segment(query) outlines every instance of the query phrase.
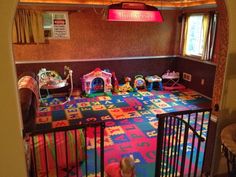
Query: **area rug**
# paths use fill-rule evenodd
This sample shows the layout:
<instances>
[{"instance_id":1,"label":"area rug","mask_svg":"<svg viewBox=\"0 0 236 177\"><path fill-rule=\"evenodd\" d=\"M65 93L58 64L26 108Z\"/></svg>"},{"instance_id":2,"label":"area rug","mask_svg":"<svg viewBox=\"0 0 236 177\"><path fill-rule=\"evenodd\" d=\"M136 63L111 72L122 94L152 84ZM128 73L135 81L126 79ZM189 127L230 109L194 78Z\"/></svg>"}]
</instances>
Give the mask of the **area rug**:
<instances>
[{"instance_id":1,"label":"area rug","mask_svg":"<svg viewBox=\"0 0 236 177\"><path fill-rule=\"evenodd\" d=\"M106 126L105 131L105 150L105 167L108 163L117 162L123 157L128 156L134 157L137 177L154 177L155 171L156 144L157 128L157 121L156 114L203 108L209 107L211 103L208 99L202 96L198 93L189 89L179 91L154 91L150 92L146 91L130 92L121 93L111 96L101 96L90 98L73 97L65 104L60 104L64 102L64 97L48 98L44 100L45 106L40 107L36 120L36 129L50 129L63 126L78 125L82 123L88 122L105 121ZM94 147L88 142L88 157ZM88 168L90 176L94 176L93 172L94 170L92 166ZM202 153L199 163L202 163L203 157ZM204 125L205 131L206 132L207 125ZM73 172L72 170L71 176L73 176Z\"/></svg>"}]
</instances>

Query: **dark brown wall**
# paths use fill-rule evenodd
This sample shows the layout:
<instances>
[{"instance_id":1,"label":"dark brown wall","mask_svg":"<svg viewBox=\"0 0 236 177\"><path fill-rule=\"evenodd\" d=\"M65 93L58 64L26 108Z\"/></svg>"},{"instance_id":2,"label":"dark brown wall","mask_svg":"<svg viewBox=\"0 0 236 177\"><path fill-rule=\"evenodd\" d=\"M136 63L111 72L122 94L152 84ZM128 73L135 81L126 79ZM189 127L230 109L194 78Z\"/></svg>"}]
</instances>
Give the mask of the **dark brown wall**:
<instances>
[{"instance_id":1,"label":"dark brown wall","mask_svg":"<svg viewBox=\"0 0 236 177\"><path fill-rule=\"evenodd\" d=\"M73 71L73 80L75 88L81 88L81 83L80 78L84 75L98 67L102 69L109 69L112 73L114 71L117 77L120 82L124 81L124 77L127 76L131 77L133 82L134 76L140 74L144 75L144 76L157 74L161 76L168 69L173 69L175 61L175 58L164 58L160 59L154 58L156 59L141 59L123 60L101 61L97 61L75 62L70 62L48 63L36 63L20 64L16 64L16 68L18 77L25 72L32 72L37 74L41 68L45 68L49 70L56 70L63 78L63 70L65 65L70 67Z\"/></svg>"},{"instance_id":2,"label":"dark brown wall","mask_svg":"<svg viewBox=\"0 0 236 177\"><path fill-rule=\"evenodd\" d=\"M72 7L63 7L58 8L50 7L34 7L28 6L23 8L29 8L47 10L70 10L69 14L70 30L70 40L49 40L48 43L43 44L23 45L14 44L13 47L15 59L17 61L24 61L56 60L87 59L102 58L123 57L138 56L150 56L171 55L175 54L175 45L177 18L177 11L175 10L162 11L164 18L164 23L149 23L127 22L110 22L106 21L106 15L100 14L101 9L97 9L87 8L79 9L79 12L73 11Z\"/></svg>"},{"instance_id":3,"label":"dark brown wall","mask_svg":"<svg viewBox=\"0 0 236 177\"><path fill-rule=\"evenodd\" d=\"M183 83L186 87L191 88L207 96L212 98L214 82L215 74L216 70L216 66L214 65L204 63L196 61L188 60L190 59L177 58L175 67L177 67L175 69L181 73L181 78L182 76L183 71L192 75L192 81L190 82L182 80ZM204 79L205 81L204 85L201 85L201 79Z\"/></svg>"},{"instance_id":4,"label":"dark brown wall","mask_svg":"<svg viewBox=\"0 0 236 177\"><path fill-rule=\"evenodd\" d=\"M213 65L206 64L186 59L178 58L166 58L156 58L150 59L146 58L142 59L117 60L101 61L87 61L67 62L63 62L39 63L16 64L16 68L18 77L26 72L33 73L37 74L41 68L45 68L49 70L56 70L63 78L64 65L69 66L73 71L73 80L75 88L81 88L81 81L80 79L83 75L88 73L98 67L102 69L109 69L111 73L114 71L120 83L124 82L124 77L127 76L131 77L133 82L135 75L141 74L145 76L150 75L155 75L155 74L160 76L168 70L174 70L180 72L182 77L183 71L192 75L192 81L188 82L183 80L180 81L188 88L193 89L209 97L212 97L213 88L214 84L214 80L216 67ZM201 84L201 79L205 80L203 87Z\"/></svg>"}]
</instances>

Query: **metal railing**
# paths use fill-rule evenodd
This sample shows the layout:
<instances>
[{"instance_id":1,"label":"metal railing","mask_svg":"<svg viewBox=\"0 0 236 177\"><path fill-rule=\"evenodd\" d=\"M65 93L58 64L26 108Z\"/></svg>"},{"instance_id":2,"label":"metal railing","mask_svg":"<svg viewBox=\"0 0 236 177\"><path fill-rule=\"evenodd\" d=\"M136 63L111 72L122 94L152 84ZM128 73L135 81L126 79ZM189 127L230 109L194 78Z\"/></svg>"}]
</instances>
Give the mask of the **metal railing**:
<instances>
[{"instance_id":1,"label":"metal railing","mask_svg":"<svg viewBox=\"0 0 236 177\"><path fill-rule=\"evenodd\" d=\"M156 166L155 177L172 177L195 176L193 177L201 176L205 150L206 144L207 134L209 122L211 115L211 109L200 109L202 110L186 111L182 111L173 113L169 113L157 115L158 121L157 149L156 152Z\"/></svg>"},{"instance_id":2,"label":"metal railing","mask_svg":"<svg viewBox=\"0 0 236 177\"><path fill-rule=\"evenodd\" d=\"M28 168L30 177L41 177L43 176L48 177L71 176L72 174L77 177L86 176L92 175L102 177L104 176L104 136L105 122L98 122L96 123L91 123L77 126L63 127L47 130L38 130L30 132L24 132L25 138L26 139L30 155L28 159Z\"/></svg>"}]
</instances>

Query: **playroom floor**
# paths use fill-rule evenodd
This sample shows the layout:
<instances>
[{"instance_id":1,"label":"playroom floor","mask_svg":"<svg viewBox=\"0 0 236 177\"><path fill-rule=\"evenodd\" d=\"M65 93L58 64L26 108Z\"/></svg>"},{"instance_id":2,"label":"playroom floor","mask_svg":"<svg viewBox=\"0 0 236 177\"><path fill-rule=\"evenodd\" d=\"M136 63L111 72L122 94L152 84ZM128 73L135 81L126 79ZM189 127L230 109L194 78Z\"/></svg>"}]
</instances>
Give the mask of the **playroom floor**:
<instances>
[{"instance_id":1,"label":"playroom floor","mask_svg":"<svg viewBox=\"0 0 236 177\"><path fill-rule=\"evenodd\" d=\"M168 112L172 112L186 110L190 110L202 108L209 108L211 105L211 101L192 90L187 89L180 91L154 91L150 92L146 91L142 91L127 93L128 92L116 94L112 96L100 96L92 98L82 98L75 94L67 104L59 104L65 101L63 97L59 97L49 98L44 100L47 106L41 106L36 119L36 129L49 129L63 126L78 125L82 122L99 121L105 121L106 125L105 132L105 167L108 163L117 162L124 156L130 156L134 157L136 166L137 177L154 177L154 172L156 145L156 137L157 121L156 114Z\"/></svg>"}]
</instances>

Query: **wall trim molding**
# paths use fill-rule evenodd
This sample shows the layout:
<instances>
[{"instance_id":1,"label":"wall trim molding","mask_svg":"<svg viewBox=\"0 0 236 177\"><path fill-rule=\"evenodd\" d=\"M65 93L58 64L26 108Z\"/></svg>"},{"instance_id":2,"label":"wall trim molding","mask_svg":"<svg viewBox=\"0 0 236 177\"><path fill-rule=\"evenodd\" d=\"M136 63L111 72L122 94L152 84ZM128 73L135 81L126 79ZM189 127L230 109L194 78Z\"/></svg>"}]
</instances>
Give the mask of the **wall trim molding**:
<instances>
[{"instance_id":1,"label":"wall trim molding","mask_svg":"<svg viewBox=\"0 0 236 177\"><path fill-rule=\"evenodd\" d=\"M162 59L175 58L173 59L180 58L185 59L193 61L198 62L205 64L216 66L217 64L215 63L201 60L186 56L176 55L165 55L161 56L148 56L130 57L121 57L105 58L101 58L83 59L78 59L60 60L55 59L51 60L40 60L36 61L32 59L31 60L19 61L15 61L15 64L32 64L49 63L62 63L69 62L67 63L80 62L88 62L105 61L115 61L130 60L134 60L151 59Z\"/></svg>"},{"instance_id":2,"label":"wall trim molding","mask_svg":"<svg viewBox=\"0 0 236 177\"><path fill-rule=\"evenodd\" d=\"M215 66L218 64L211 62L207 61L198 59L192 57L186 56L176 55L176 57L180 58L194 61L206 64Z\"/></svg>"},{"instance_id":3,"label":"wall trim molding","mask_svg":"<svg viewBox=\"0 0 236 177\"><path fill-rule=\"evenodd\" d=\"M61 60L55 60L57 59L51 60L42 60L36 61L32 59L33 60L21 61L15 61L15 64L29 64L46 63L56 63L73 62L86 62L103 61L110 61L133 60L151 59L161 59L174 58L178 57L175 55L169 55L165 56L147 56L131 57L122 57L106 58L101 58L85 59L77 59Z\"/></svg>"},{"instance_id":4,"label":"wall trim molding","mask_svg":"<svg viewBox=\"0 0 236 177\"><path fill-rule=\"evenodd\" d=\"M73 3L67 2L69 3L64 2L58 3L52 2L51 4L49 1L49 3L41 1L35 2L30 1L28 2L24 0L21 0L18 4L18 5L29 6L49 6L47 7L54 6L52 7L56 6L72 7L92 8L108 8L108 5L110 5L110 3L106 4L107 3L101 4L97 4L75 3L71 2ZM217 6L217 4L201 4L186 6L181 6L181 4L171 5L165 5L161 3L157 4L150 3L152 4L149 5L152 5L162 10L175 10L192 9L201 9L212 8L216 8ZM149 4L148 1L147 4Z\"/></svg>"}]
</instances>

